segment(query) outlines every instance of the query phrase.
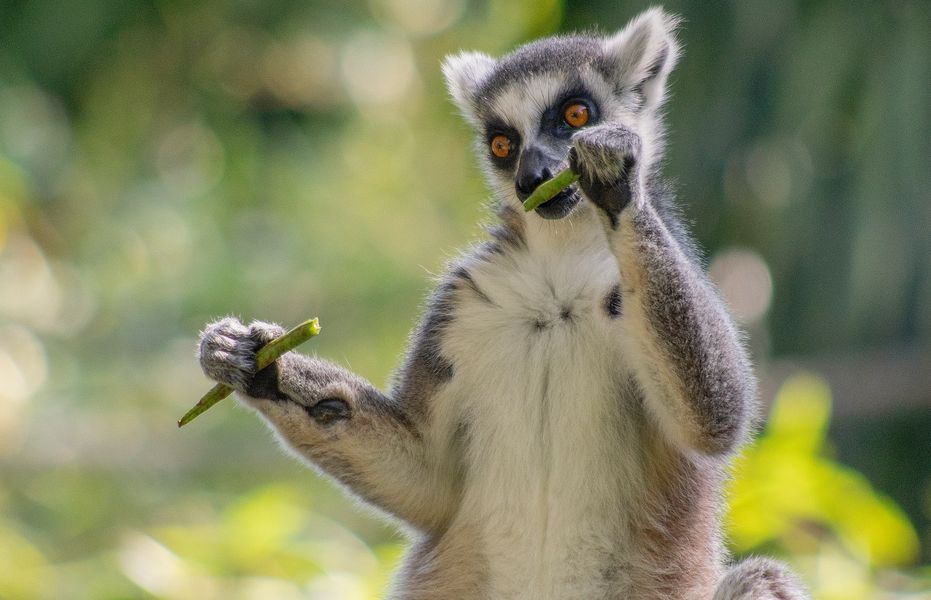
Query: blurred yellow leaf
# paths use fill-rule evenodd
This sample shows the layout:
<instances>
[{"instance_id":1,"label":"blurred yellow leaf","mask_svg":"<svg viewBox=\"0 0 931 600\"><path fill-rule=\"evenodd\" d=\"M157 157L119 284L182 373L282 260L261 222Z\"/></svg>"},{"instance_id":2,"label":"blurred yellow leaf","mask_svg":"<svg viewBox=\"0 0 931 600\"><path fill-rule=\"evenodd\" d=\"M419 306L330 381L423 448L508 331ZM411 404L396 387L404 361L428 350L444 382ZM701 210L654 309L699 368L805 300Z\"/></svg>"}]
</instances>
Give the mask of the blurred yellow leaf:
<instances>
[{"instance_id":1,"label":"blurred yellow leaf","mask_svg":"<svg viewBox=\"0 0 931 600\"><path fill-rule=\"evenodd\" d=\"M32 598L42 596L44 591L50 583L49 579L50 571L44 556L34 545L0 520L0 598Z\"/></svg>"},{"instance_id":2,"label":"blurred yellow leaf","mask_svg":"<svg viewBox=\"0 0 931 600\"><path fill-rule=\"evenodd\" d=\"M769 418L766 432L773 437L793 446L799 446L799 451L811 453L817 451L823 443L830 417L831 403L831 392L826 382L821 378L812 374L804 374L791 377L782 386L776 396Z\"/></svg>"},{"instance_id":3,"label":"blurred yellow leaf","mask_svg":"<svg viewBox=\"0 0 931 600\"><path fill-rule=\"evenodd\" d=\"M232 539L237 539L246 542L234 546L236 558L244 564L248 564L282 546L284 542L299 532L306 522L309 506L301 507L296 493L283 483L259 488L230 506L225 513L223 526L227 536Z\"/></svg>"},{"instance_id":4,"label":"blurred yellow leaf","mask_svg":"<svg viewBox=\"0 0 931 600\"><path fill-rule=\"evenodd\" d=\"M862 475L824 456L823 449L830 414L831 394L826 382L815 375L807 374L788 379L777 394L765 433L734 462L734 478L730 486L730 509L727 525L732 545L738 553L748 553L774 544L789 554L808 553L821 556L816 580L829 581L820 598L867 598L873 568L908 565L919 556L919 540L914 528L903 511L892 500L875 490ZM836 549L824 555L826 541Z\"/></svg>"}]
</instances>

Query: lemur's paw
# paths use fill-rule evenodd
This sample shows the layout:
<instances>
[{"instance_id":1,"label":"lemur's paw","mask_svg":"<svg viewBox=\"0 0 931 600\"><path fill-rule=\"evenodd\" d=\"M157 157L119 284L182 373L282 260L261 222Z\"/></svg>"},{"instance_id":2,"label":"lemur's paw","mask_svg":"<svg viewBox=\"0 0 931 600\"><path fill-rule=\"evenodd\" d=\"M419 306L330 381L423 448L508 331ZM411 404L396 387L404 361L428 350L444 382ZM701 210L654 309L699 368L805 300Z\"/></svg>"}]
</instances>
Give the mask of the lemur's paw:
<instances>
[{"instance_id":1,"label":"lemur's paw","mask_svg":"<svg viewBox=\"0 0 931 600\"><path fill-rule=\"evenodd\" d=\"M615 124L605 124L580 130L573 135L569 158L571 169L580 175L579 184L584 194L610 217L612 225L616 226L618 215L630 203L639 183L638 168L641 155L641 138L633 131L623 126Z\"/></svg>"},{"instance_id":2,"label":"lemur's paw","mask_svg":"<svg viewBox=\"0 0 931 600\"><path fill-rule=\"evenodd\" d=\"M208 325L201 334L197 355L202 368L208 377L244 393L249 389L257 370L256 363L256 354L259 349L273 339L285 333L284 329L276 325L256 321L247 326L234 317L227 317Z\"/></svg>"}]
</instances>

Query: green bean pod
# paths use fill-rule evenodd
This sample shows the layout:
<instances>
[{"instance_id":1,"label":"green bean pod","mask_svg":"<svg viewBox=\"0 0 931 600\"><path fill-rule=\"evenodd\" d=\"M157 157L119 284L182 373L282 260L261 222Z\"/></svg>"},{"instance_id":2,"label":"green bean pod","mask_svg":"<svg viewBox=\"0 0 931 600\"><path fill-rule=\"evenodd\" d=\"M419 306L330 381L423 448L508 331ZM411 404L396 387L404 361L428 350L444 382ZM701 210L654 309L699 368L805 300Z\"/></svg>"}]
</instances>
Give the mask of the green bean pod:
<instances>
[{"instance_id":1,"label":"green bean pod","mask_svg":"<svg viewBox=\"0 0 931 600\"><path fill-rule=\"evenodd\" d=\"M525 212L530 212L551 199L564 189L579 179L579 176L570 169L566 168L558 173L550 179L540 184L524 202L523 205Z\"/></svg>"}]
</instances>

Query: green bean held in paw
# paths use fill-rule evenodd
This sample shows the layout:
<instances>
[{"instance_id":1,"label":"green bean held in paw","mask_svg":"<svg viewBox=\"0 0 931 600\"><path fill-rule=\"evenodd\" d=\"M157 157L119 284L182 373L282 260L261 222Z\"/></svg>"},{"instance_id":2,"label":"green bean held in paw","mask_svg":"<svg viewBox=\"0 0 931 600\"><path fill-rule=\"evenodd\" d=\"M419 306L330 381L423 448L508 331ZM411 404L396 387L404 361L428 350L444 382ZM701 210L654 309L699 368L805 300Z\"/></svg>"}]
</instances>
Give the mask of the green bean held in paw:
<instances>
[{"instance_id":1,"label":"green bean held in paw","mask_svg":"<svg viewBox=\"0 0 931 600\"><path fill-rule=\"evenodd\" d=\"M523 204L524 212L530 212L551 199L564 189L579 179L579 175L573 172L570 168L566 168L558 173L550 179L540 184L532 193Z\"/></svg>"},{"instance_id":2,"label":"green bean held in paw","mask_svg":"<svg viewBox=\"0 0 931 600\"><path fill-rule=\"evenodd\" d=\"M261 370L267 367L284 354L302 344L320 333L321 329L317 317L304 322L292 329L282 336L271 341L258 351L256 355L256 362L257 370ZM178 427L182 427L217 403L231 394L235 390L224 384L218 383L201 398L178 422Z\"/></svg>"}]
</instances>

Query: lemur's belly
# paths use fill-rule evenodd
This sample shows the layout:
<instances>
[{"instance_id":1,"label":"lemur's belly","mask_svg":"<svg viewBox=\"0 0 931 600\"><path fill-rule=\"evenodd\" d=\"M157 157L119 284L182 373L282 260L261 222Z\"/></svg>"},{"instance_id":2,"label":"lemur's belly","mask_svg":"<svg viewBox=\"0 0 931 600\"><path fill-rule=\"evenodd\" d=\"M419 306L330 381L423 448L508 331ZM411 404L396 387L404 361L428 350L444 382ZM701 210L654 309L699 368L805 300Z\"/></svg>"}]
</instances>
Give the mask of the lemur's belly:
<instances>
[{"instance_id":1,"label":"lemur's belly","mask_svg":"<svg viewBox=\"0 0 931 600\"><path fill-rule=\"evenodd\" d=\"M456 336L443 342L455 368L452 393L469 427L466 458L469 468L461 519L479 531L487 564L492 598L609 598L624 588L627 515L643 475L636 469L642 413L626 391L627 376L621 341L623 333L618 303L611 304L610 297L618 276L611 257L602 262L588 259L581 270L573 269L569 259L562 273L551 264L537 273L525 264L518 280L504 278L492 268L471 270L472 279L480 294L456 310Z\"/></svg>"}]
</instances>

